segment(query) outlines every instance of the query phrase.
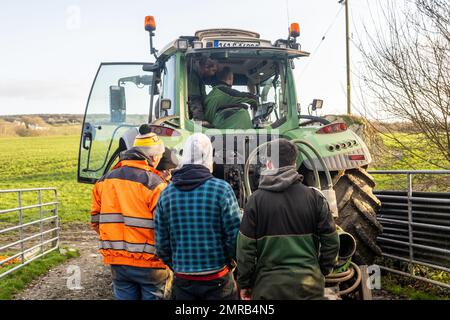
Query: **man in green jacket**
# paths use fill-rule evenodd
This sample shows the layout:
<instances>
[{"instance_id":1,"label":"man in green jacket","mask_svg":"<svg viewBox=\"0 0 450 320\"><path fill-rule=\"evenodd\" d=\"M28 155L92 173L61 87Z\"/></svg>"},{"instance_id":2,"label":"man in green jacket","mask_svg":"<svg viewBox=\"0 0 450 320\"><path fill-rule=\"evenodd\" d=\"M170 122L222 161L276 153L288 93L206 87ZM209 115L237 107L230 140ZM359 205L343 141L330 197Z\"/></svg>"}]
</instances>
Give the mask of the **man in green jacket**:
<instances>
[{"instance_id":1,"label":"man in green jacket","mask_svg":"<svg viewBox=\"0 0 450 320\"><path fill-rule=\"evenodd\" d=\"M339 248L339 240L335 225L326 198L316 189L310 188L301 183L303 177L297 173L295 165L298 153L297 147L286 139L278 139L270 144L271 150L278 150L279 154L272 155L267 164L267 169L262 173L258 189L249 199L246 205L237 240L237 282L240 289L242 299L324 299L324 276L330 274L337 260ZM279 167L274 167L275 156L279 156Z\"/></svg>"},{"instance_id":2,"label":"man in green jacket","mask_svg":"<svg viewBox=\"0 0 450 320\"><path fill-rule=\"evenodd\" d=\"M207 57L203 57L196 63L198 64L193 64L192 68L189 72L188 80L188 101L190 118L199 121L204 121L204 100L206 97L205 82L208 78L212 78L215 74L217 70L218 65L216 61Z\"/></svg>"},{"instance_id":3,"label":"man in green jacket","mask_svg":"<svg viewBox=\"0 0 450 320\"><path fill-rule=\"evenodd\" d=\"M255 109L258 103L256 96L252 94L238 91L231 88L233 83L234 77L232 72L229 67L225 67L216 74L217 79L219 82L207 96L205 100L205 119L215 127L221 129L249 129L253 127L248 110L248 107L243 104L248 104Z\"/></svg>"}]
</instances>

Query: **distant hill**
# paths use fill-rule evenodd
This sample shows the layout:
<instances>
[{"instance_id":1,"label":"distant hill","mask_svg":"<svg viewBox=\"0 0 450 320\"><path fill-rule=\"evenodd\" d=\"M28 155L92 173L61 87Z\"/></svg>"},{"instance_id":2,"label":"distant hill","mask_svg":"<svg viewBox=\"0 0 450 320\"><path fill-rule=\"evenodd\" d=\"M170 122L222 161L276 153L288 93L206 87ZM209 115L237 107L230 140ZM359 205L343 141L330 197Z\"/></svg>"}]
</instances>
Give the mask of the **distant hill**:
<instances>
[{"instance_id":1,"label":"distant hill","mask_svg":"<svg viewBox=\"0 0 450 320\"><path fill-rule=\"evenodd\" d=\"M50 125L73 124L81 124L83 120L83 114L23 114L21 115L7 115L1 116L0 114L0 119L8 122L21 121L24 117L29 118L40 118L46 123Z\"/></svg>"},{"instance_id":2,"label":"distant hill","mask_svg":"<svg viewBox=\"0 0 450 320\"><path fill-rule=\"evenodd\" d=\"M77 114L30 114L28 115L8 115L0 116L0 136L30 136L53 135L65 135L78 134L83 120L83 115Z\"/></svg>"}]
</instances>

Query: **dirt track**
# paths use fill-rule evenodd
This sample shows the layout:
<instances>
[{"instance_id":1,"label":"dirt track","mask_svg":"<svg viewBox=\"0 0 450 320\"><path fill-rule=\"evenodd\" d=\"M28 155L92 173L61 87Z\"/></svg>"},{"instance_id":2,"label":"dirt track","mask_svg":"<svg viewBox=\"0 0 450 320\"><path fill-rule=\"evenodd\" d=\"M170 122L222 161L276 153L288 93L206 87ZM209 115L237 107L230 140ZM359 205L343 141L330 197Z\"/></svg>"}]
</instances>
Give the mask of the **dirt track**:
<instances>
[{"instance_id":1,"label":"dirt track","mask_svg":"<svg viewBox=\"0 0 450 320\"><path fill-rule=\"evenodd\" d=\"M88 224L72 224L69 229L63 229L61 232L61 245L77 249L80 253L80 257L71 260L50 270L48 274L34 281L22 292L14 297L18 300L92 300L113 299L111 283L110 269L101 263L101 257L97 251L97 237L96 233L90 230ZM67 270L69 266L77 266L80 268L81 284L82 289L69 290L67 285L68 279L73 273Z\"/></svg>"},{"instance_id":2,"label":"dirt track","mask_svg":"<svg viewBox=\"0 0 450 320\"><path fill-rule=\"evenodd\" d=\"M101 257L97 251L97 237L96 233L89 229L88 224L72 224L61 231L61 245L79 249L80 257L71 260L50 270L48 274L34 281L23 291L14 297L17 300L98 300L113 299L110 269L102 264ZM81 274L81 289L70 290L67 286L68 278L73 273L68 271L68 266L79 266ZM390 300L400 298L381 290L373 291L373 300L380 300L385 299Z\"/></svg>"}]
</instances>

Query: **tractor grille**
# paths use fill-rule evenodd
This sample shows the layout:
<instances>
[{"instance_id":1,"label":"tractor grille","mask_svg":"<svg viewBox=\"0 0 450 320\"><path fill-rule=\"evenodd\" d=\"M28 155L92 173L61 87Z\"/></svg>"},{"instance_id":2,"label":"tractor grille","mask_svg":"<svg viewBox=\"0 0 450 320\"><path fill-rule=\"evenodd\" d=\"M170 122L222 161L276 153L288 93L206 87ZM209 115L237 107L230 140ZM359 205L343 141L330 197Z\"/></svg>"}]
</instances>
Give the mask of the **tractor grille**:
<instances>
[{"instance_id":1,"label":"tractor grille","mask_svg":"<svg viewBox=\"0 0 450 320\"><path fill-rule=\"evenodd\" d=\"M339 154L322 158L330 171L335 171L345 169L349 169L358 168L368 164L372 162L372 158L371 158L370 154L366 148L358 148L360 149L355 149L343 154ZM365 160L350 160L349 155L365 155ZM318 159L314 159L314 163L316 167L319 171L324 171ZM313 170L311 164L308 160L303 161L309 170Z\"/></svg>"}]
</instances>

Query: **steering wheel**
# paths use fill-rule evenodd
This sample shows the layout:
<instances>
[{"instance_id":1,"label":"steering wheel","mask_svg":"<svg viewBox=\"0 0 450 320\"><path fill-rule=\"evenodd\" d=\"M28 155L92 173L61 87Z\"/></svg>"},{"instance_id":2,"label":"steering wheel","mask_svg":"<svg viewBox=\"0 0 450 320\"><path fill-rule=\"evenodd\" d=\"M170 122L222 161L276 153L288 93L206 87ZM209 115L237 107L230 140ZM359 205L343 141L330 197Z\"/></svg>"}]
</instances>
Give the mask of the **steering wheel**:
<instances>
[{"instance_id":1,"label":"steering wheel","mask_svg":"<svg viewBox=\"0 0 450 320\"><path fill-rule=\"evenodd\" d=\"M268 103L264 103L258 106L256 113L252 121L254 122L252 123L256 125L258 124L262 121L267 120L267 118L268 118L275 108L276 104L272 102L266 102Z\"/></svg>"},{"instance_id":2,"label":"steering wheel","mask_svg":"<svg viewBox=\"0 0 450 320\"><path fill-rule=\"evenodd\" d=\"M151 123L153 125L161 125L164 123L166 123L170 125L175 127L179 127L179 124L177 124L171 121L172 120L181 118L177 115L171 115L169 116L162 117L156 120Z\"/></svg>"}]
</instances>

